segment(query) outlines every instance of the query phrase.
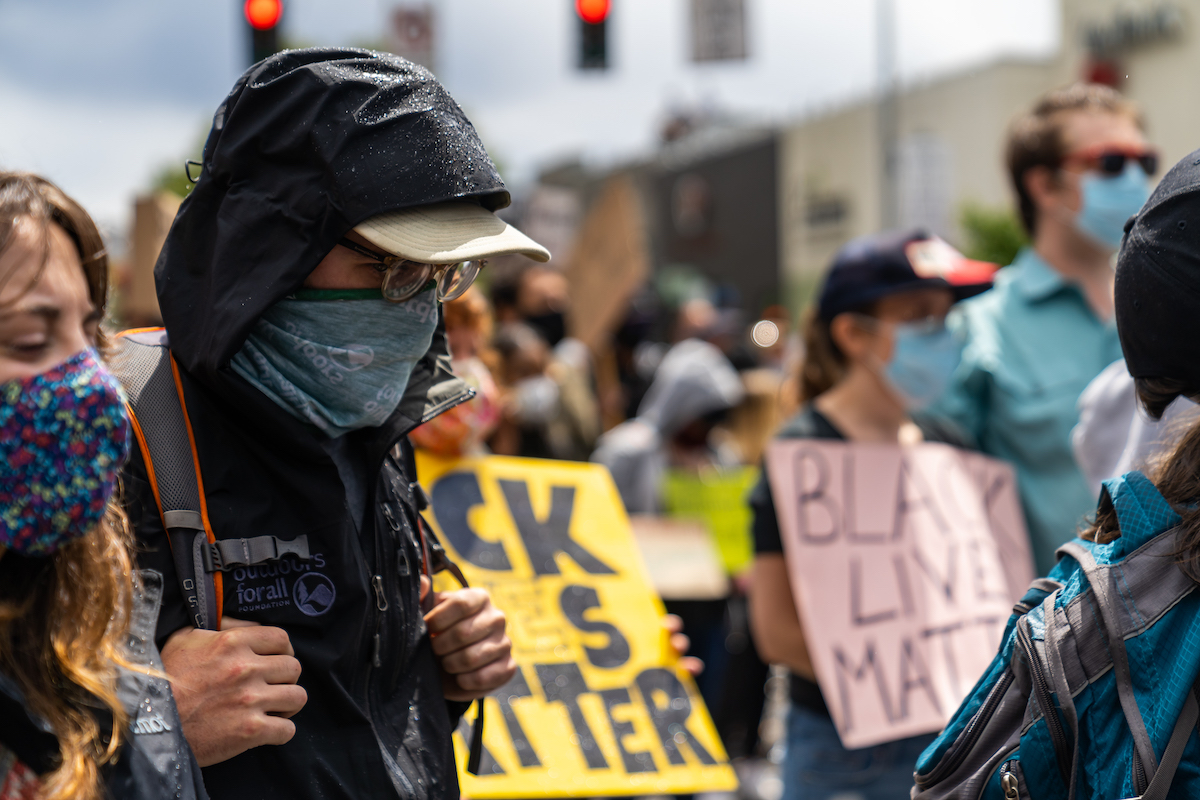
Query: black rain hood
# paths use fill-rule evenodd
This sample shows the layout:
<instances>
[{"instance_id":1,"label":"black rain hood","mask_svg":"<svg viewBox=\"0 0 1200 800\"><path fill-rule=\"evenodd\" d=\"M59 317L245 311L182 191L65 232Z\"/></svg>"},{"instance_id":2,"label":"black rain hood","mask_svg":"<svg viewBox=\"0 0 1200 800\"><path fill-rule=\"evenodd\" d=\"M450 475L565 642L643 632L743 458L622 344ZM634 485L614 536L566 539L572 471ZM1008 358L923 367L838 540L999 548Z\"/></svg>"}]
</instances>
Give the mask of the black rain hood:
<instances>
[{"instance_id":1,"label":"black rain hood","mask_svg":"<svg viewBox=\"0 0 1200 800\"><path fill-rule=\"evenodd\" d=\"M158 299L174 356L193 374L214 376L241 347L254 324L265 310L295 290L348 231L370 217L402 208L467 198L492 211L509 205L510 195L470 121L430 71L397 56L352 48L287 50L260 62L242 75L217 111L204 150L200 179L183 203L167 237L155 268Z\"/></svg>"}]
</instances>

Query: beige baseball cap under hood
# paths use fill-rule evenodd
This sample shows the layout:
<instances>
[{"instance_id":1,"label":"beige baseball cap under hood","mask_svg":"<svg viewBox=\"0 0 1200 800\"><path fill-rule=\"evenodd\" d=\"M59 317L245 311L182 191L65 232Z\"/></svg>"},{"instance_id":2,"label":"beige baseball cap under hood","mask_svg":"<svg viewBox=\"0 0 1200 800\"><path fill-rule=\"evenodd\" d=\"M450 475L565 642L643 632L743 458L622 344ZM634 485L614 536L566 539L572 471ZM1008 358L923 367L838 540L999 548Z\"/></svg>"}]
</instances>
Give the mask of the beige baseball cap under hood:
<instances>
[{"instance_id":1,"label":"beige baseball cap under hood","mask_svg":"<svg viewBox=\"0 0 1200 800\"><path fill-rule=\"evenodd\" d=\"M455 201L402 209L372 217L355 227L355 231L374 245L390 253L413 261L437 264L448 264L512 254L522 254L542 263L550 259L549 251L480 205L468 202Z\"/></svg>"}]
</instances>

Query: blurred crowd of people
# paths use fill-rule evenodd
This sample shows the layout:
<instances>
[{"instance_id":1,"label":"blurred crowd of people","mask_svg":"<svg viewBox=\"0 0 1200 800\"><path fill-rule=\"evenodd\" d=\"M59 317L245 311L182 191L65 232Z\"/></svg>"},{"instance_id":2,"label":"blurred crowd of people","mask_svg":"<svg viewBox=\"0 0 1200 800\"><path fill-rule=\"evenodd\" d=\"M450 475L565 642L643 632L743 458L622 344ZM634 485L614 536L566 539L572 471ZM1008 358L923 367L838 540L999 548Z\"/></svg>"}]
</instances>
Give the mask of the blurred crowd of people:
<instances>
[{"instance_id":1,"label":"blurred crowd of people","mask_svg":"<svg viewBox=\"0 0 1200 800\"><path fill-rule=\"evenodd\" d=\"M410 436L418 446L444 457L489 454L584 461L593 460L611 467L630 513L661 512L661 502L652 489L660 482L644 472L651 451L665 458L660 464L698 469L704 465L756 464L775 425L795 404L796 393L785 385L789 359L797 355L798 340L787 337L787 317L780 307L769 308L770 342L755 344L750 325L740 324L741 310L717 308L709 297L694 297L672 309L649 288L636 299L605 354L615 367L613 379L598 375L597 353L568 334L570 312L566 276L550 266L530 265L493 277L488 288L477 285L458 299L445 304L443 315L455 370L472 384L477 397L416 429Z\"/></svg>"},{"instance_id":2,"label":"blurred crowd of people","mask_svg":"<svg viewBox=\"0 0 1200 800\"><path fill-rule=\"evenodd\" d=\"M1037 572L1045 576L1056 563L1055 549L1078 534L1095 507L1103 480L1143 466L1170 446L1182 423L1153 422L1139 414L1114 319L1114 258L1127 222L1148 199L1158 160L1136 107L1107 86L1077 84L1048 94L1011 125L1005 154L1019 214L1031 242L1009 266L972 261L926 230L892 231L857 239L840 250L824 277L817 298L794 327L787 309L767 308L750 321L742 308L720 307L721 298L736 294L708 287L671 306L649 286L636 296L603 353L572 339L568 279L551 266L532 266L492 275L489 304L480 291L447 305L445 315L454 356L463 374L478 374L479 395L460 410L414 432L415 442L443 454L479 453L589 460L608 466L629 514L666 514L666 474L760 466L767 441L776 436L895 443L938 441L996 456L1014 465ZM764 660L789 667L791 703L783 777L786 799L831 797L853 789L855 797L894 797L907 792L915 758L934 740L931 734L859 752L843 748L821 693L795 606L769 484L764 476L748 499L756 557L751 571L731 575L730 596L720 603L668 602L682 617L710 671L700 683L732 755L750 755L758 744L750 731L763 704L745 702L745 682L762 684L766 669L745 635L748 624ZM1192 405L1181 398L1167 417L1191 419ZM602 374L608 358L615 365L616 381ZM738 713L727 713L735 694Z\"/></svg>"},{"instance_id":3,"label":"blurred crowd of people","mask_svg":"<svg viewBox=\"0 0 1200 800\"><path fill-rule=\"evenodd\" d=\"M461 110L427 71L394 57L360 51L292 50L267 60L271 81L241 80L222 108L205 151L204 174L173 226L157 270L166 331L138 331L115 346L99 326L108 298L105 246L89 216L51 183L26 173L0 172L0 438L7 459L0 489L0 797L249 797L404 796L457 798L451 731L469 704L505 686L517 674L503 614L481 588L432 592L432 564L410 443L445 459L486 454L594 462L606 466L630 515L675 515L671 477L759 473L737 503L747 554L726 557L727 596L669 600L707 666L698 681L731 756L757 755L769 662L787 668L790 704L782 763L783 800L902 797L932 733L855 751L844 747L828 710L796 603L764 454L772 437L896 444L940 442L989 454L1013 464L1039 576L1058 569L1055 552L1101 503L1092 538L1119 537L1108 478L1150 465L1192 428L1159 485L1187 527L1196 521L1195 359L1189 334L1199 250L1171 203L1200 189L1186 165L1150 196L1158 159L1136 108L1109 87L1078 84L1047 94L1011 125L1006 160L1030 245L1004 267L971 260L926 230L885 231L848 242L829 265L810 309L739 309L735 291L700 280L674 299L644 286L600 345L573 338L572 286L545 249L494 215L510 197ZM154 467L166 430L192 474L197 509L169 508L162 497L187 477ZM163 379L176 413L128 414L154 374ZM326 135L378 162L369 177L310 144ZM407 114L422 119L424 147L456 154L428 164L408 153ZM333 116L266 147L257 131L288 129L302 107ZM150 366L106 369L104 357L137 349ZM363 96L391 113L378 128L358 121ZM271 584L232 587L231 566ZM297 573L291 596L279 575Z\"/></svg>"}]
</instances>

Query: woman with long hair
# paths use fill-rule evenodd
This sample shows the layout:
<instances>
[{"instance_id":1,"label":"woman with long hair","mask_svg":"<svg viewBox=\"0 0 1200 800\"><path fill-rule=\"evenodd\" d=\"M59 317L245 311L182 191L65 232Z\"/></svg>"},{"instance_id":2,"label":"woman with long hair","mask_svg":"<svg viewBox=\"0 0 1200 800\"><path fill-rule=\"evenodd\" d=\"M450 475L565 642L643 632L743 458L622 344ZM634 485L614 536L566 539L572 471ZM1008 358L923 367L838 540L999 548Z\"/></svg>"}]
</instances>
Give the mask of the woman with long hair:
<instances>
[{"instance_id":1,"label":"woman with long hair","mask_svg":"<svg viewBox=\"0 0 1200 800\"><path fill-rule=\"evenodd\" d=\"M199 774L181 734L168 683L163 678L151 636L158 603L154 575L143 581L133 568L130 526L112 499L131 436L119 386L100 361L104 340L100 327L108 293L108 263L100 233L83 209L51 183L31 174L0 172L0 799L205 797Z\"/></svg>"},{"instance_id":2,"label":"woman with long hair","mask_svg":"<svg viewBox=\"0 0 1200 800\"><path fill-rule=\"evenodd\" d=\"M945 327L945 316L955 302L989 288L993 267L964 259L943 242L919 231L881 234L852 241L839 252L827 274L815 309L810 311L804 324L805 356L800 379L802 408L777 436L900 444L934 441L962 445L953 428L921 413L944 389L960 359L959 343ZM783 800L822 800L841 796L875 800L908 796L913 762L934 736L918 736L858 750L847 750L841 743L818 684L794 600L769 483L765 475L751 496L756 556L749 591L751 629L763 660L789 667L791 706L788 717L783 778Z\"/></svg>"}]
</instances>

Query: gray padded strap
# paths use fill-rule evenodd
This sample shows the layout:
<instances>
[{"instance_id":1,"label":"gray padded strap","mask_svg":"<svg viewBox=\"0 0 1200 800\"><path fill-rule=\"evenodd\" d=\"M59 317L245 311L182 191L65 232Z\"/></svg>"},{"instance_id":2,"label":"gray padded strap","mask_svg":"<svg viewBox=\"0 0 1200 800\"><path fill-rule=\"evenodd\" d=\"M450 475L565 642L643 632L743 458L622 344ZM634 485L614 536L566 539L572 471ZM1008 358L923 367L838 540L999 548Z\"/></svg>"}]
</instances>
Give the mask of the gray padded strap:
<instances>
[{"instance_id":1,"label":"gray padded strap","mask_svg":"<svg viewBox=\"0 0 1200 800\"><path fill-rule=\"evenodd\" d=\"M1179 602L1196 590L1198 585L1181 570L1174 555L1178 548L1175 532L1169 532L1152 539L1122 560L1119 574L1124 596L1136 599L1136 604L1121 603L1119 622L1122 636L1125 640L1143 633ZM1063 666L1073 694L1077 693L1111 669L1111 660L1104 630L1096 623L1094 593L1090 588L1072 599L1063 610L1067 624L1062 648Z\"/></svg>"},{"instance_id":2,"label":"gray padded strap","mask_svg":"<svg viewBox=\"0 0 1200 800\"><path fill-rule=\"evenodd\" d=\"M1045 661L1048 669L1051 685L1072 738L1071 774L1068 790L1068 800L1075 799L1078 770L1079 741L1078 716L1063 664L1063 650L1064 634L1067 628L1064 612L1055 608L1058 591L1053 591L1042 603L1045 624L1044 643L1046 656Z\"/></svg>"},{"instance_id":3,"label":"gray padded strap","mask_svg":"<svg viewBox=\"0 0 1200 800\"><path fill-rule=\"evenodd\" d=\"M1118 696L1136 747L1143 763L1152 775L1156 773L1159 764L1133 691L1133 685L1125 643L1120 624L1119 605L1115 596L1116 590L1111 581L1111 571L1099 567L1090 550L1076 542L1068 542L1059 548L1057 552L1069 555L1076 560L1084 571L1099 608L1112 661Z\"/></svg>"},{"instance_id":4,"label":"gray padded strap","mask_svg":"<svg viewBox=\"0 0 1200 800\"><path fill-rule=\"evenodd\" d=\"M311 558L306 534L299 536L292 540L283 540L273 536L265 535L256 537L233 539L220 539L208 546L209 560L205 562L204 569L209 572L259 564L278 560L287 555L292 555L305 562Z\"/></svg>"},{"instance_id":5,"label":"gray padded strap","mask_svg":"<svg viewBox=\"0 0 1200 800\"><path fill-rule=\"evenodd\" d=\"M208 543L201 512L199 484L183 407L172 368L166 331L152 330L123 336L116 340L107 364L123 385L134 418L145 443L147 468L153 478L158 502L182 594L196 627L214 630L217 624L215 585L202 569Z\"/></svg>"},{"instance_id":6,"label":"gray padded strap","mask_svg":"<svg viewBox=\"0 0 1200 800\"><path fill-rule=\"evenodd\" d=\"M203 531L204 527L203 519L200 513L196 511L184 510L171 510L163 512L164 523L168 529L181 528Z\"/></svg>"},{"instance_id":7,"label":"gray padded strap","mask_svg":"<svg viewBox=\"0 0 1200 800\"><path fill-rule=\"evenodd\" d=\"M198 483L184 414L175 383L165 333L156 331L122 337L116 341L114 351L108 361L111 370L122 383L151 455L161 509L166 514L176 510L200 512ZM204 527L188 525L200 530Z\"/></svg>"},{"instance_id":8,"label":"gray padded strap","mask_svg":"<svg viewBox=\"0 0 1200 800\"><path fill-rule=\"evenodd\" d=\"M1146 790L1141 796L1140 800L1165 800L1188 740L1200 717L1200 709L1193 690L1188 692L1185 702L1164 752L1163 757Z\"/></svg>"}]
</instances>

